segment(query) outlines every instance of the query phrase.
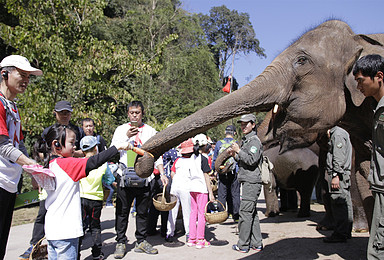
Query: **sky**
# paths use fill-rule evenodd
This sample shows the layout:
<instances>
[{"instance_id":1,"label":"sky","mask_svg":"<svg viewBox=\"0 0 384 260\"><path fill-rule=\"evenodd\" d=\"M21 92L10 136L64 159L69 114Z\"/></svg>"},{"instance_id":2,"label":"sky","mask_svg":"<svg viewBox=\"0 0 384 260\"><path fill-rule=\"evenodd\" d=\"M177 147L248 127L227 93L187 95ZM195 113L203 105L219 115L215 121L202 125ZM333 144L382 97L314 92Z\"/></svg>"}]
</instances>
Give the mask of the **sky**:
<instances>
[{"instance_id":1,"label":"sky","mask_svg":"<svg viewBox=\"0 0 384 260\"><path fill-rule=\"evenodd\" d=\"M236 10L240 13L248 13L257 38L260 42L260 46L265 49L266 58L261 58L254 54L237 56L234 67L234 76L241 87L260 74L272 61L277 56L302 34L312 28L331 18L342 20L348 24L356 34L361 34L384 33L384 2L381 0L221 0L181 0L183 9L191 13L198 13L209 14L209 11L212 7L225 5L229 10ZM227 69L227 75L231 72Z\"/></svg>"}]
</instances>

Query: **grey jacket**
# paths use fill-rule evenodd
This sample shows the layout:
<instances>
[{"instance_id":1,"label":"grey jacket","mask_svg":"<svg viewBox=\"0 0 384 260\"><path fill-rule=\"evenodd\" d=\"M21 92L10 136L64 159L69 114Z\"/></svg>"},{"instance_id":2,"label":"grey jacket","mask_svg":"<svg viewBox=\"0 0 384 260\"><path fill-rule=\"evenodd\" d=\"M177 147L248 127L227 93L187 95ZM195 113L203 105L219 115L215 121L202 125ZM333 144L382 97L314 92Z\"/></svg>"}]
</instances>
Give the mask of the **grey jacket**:
<instances>
[{"instance_id":1,"label":"grey jacket","mask_svg":"<svg viewBox=\"0 0 384 260\"><path fill-rule=\"evenodd\" d=\"M371 185L371 189L376 192L384 193L384 96L379 102L374 113L373 123L372 142L372 147L371 166L370 173L368 179Z\"/></svg>"},{"instance_id":2,"label":"grey jacket","mask_svg":"<svg viewBox=\"0 0 384 260\"><path fill-rule=\"evenodd\" d=\"M261 174L258 165L261 161L263 150L261 142L254 131L253 131L242 138L242 144L239 153L235 155L235 159L238 163L239 168L238 175L238 181L241 183L245 182L254 183L261 183Z\"/></svg>"},{"instance_id":3,"label":"grey jacket","mask_svg":"<svg viewBox=\"0 0 384 260\"><path fill-rule=\"evenodd\" d=\"M352 158L352 146L348 132L341 128L335 125L330 131L330 138L328 142L328 150L326 164L326 168L328 175L328 183L330 183L333 177L339 176L342 188L348 188L350 185L350 178Z\"/></svg>"}]
</instances>

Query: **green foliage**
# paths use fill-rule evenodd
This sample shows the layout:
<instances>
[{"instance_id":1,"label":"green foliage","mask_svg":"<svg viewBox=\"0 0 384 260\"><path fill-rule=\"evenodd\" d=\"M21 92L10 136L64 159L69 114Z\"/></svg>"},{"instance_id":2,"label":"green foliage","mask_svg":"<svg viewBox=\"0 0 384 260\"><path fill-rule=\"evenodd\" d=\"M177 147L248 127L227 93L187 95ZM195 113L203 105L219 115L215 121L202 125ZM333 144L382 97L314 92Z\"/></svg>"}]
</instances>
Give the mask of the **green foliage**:
<instances>
[{"instance_id":1,"label":"green foliage","mask_svg":"<svg viewBox=\"0 0 384 260\"><path fill-rule=\"evenodd\" d=\"M261 57L266 57L263 47L262 49L249 19L249 14L245 13L241 13L239 14L237 10L229 10L224 4L223 6L211 8L209 15L199 14L201 25L204 30L208 43L211 47L216 59L217 64L220 69L220 80L223 80L228 59L235 56L238 53L248 54L252 52Z\"/></svg>"},{"instance_id":2,"label":"green foliage","mask_svg":"<svg viewBox=\"0 0 384 260\"><path fill-rule=\"evenodd\" d=\"M197 18L186 14L179 6L179 1L169 0L159 1L155 0L139 1L123 1L115 0L109 2L107 8L109 16L96 26L93 32L98 38L124 45L133 53L144 56L147 60L156 57L161 67L156 73L144 73L138 76L126 78L125 84L129 86L129 93L136 99L142 100L146 107L147 122L160 130L171 122L175 122L189 115L220 97L219 84L217 76L218 72L214 62L213 57L208 48L204 35ZM162 49L162 55L156 55L156 51Z\"/></svg>"},{"instance_id":3,"label":"green foliage","mask_svg":"<svg viewBox=\"0 0 384 260\"><path fill-rule=\"evenodd\" d=\"M23 127L27 136L32 137L40 135L43 129L54 122L52 112L55 102L67 98L72 104L75 110L72 116L73 122L85 117L95 118L98 131L104 134L108 140L121 119L126 117L126 104L133 98L125 81L129 77L145 74L157 73L161 68L159 55L161 55L165 45L176 38L171 35L155 46L152 57L148 58L143 55L132 55L125 46L114 42L95 38L91 33L92 26L103 18L103 9L107 4L102 0L79 0L49 1L35 0L24 2L13 0L2 1L10 13L19 19L19 25L12 27L0 23L0 37L8 44L17 49L17 53L26 56L30 61L43 70L45 76L32 79L27 92L19 97L18 101L23 121Z\"/></svg>"}]
</instances>

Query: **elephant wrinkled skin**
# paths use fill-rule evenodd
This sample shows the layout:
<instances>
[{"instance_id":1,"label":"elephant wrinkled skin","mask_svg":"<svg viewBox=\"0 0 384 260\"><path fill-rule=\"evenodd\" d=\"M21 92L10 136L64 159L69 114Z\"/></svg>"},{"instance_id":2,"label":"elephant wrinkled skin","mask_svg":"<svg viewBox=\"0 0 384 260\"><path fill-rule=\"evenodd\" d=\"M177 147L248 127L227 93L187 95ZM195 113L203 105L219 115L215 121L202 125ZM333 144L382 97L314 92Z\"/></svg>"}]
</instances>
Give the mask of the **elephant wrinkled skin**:
<instances>
[{"instance_id":1,"label":"elephant wrinkled skin","mask_svg":"<svg viewBox=\"0 0 384 260\"><path fill-rule=\"evenodd\" d=\"M370 149L372 121L372 98L365 98L356 88L356 83L351 72L354 64L360 56L375 53L384 56L384 34L359 35L354 33L346 23L336 20L330 20L307 32L279 55L273 61L261 74L248 84L180 121L168 128L158 133L144 144L143 148L151 153L157 158L170 148L199 133L203 132L232 118L248 113L271 110L274 105L278 104L281 109L275 120L273 127L274 136L280 143L282 152L302 147L308 147L316 141L317 135L338 124L349 132L351 140L356 152L356 175L366 177L369 171L366 163L370 158ZM360 193L369 220L371 215L372 201L370 193L365 187L361 186ZM153 160L139 158L135 167L140 172L140 165L153 165Z\"/></svg>"}]
</instances>

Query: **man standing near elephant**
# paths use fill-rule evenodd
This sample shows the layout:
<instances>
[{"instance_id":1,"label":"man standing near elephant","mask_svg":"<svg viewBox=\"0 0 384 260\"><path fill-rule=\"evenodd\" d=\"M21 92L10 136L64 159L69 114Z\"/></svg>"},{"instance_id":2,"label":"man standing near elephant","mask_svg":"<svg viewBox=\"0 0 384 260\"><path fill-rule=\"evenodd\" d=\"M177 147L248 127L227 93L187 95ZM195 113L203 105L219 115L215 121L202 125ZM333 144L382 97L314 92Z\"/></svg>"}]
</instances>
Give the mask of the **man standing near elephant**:
<instances>
[{"instance_id":1,"label":"man standing near elephant","mask_svg":"<svg viewBox=\"0 0 384 260\"><path fill-rule=\"evenodd\" d=\"M368 244L367 255L367 259L384 259L384 227L383 225L384 213L384 131L384 59L381 55L368 55L361 58L357 61L353 70L353 73L357 82L357 88L367 97L372 96L378 103L374 112L372 138L372 153L370 171L368 179L370 183L375 202L374 207L370 235Z\"/></svg>"},{"instance_id":2,"label":"man standing near elephant","mask_svg":"<svg viewBox=\"0 0 384 260\"><path fill-rule=\"evenodd\" d=\"M261 173L258 166L262 161L263 150L261 142L257 136L256 131L256 117L252 114L245 114L238 121L241 125L242 132L245 135L242 139L241 149L235 141L227 151L235 158L239 166L238 179L242 186L242 199L240 205L239 218L239 222L238 226L239 230L239 241L231 248L242 253L247 253L251 249L252 249L259 253L263 248L260 224L257 212L257 203L262 187Z\"/></svg>"},{"instance_id":3,"label":"man standing near elephant","mask_svg":"<svg viewBox=\"0 0 384 260\"><path fill-rule=\"evenodd\" d=\"M352 147L348 133L343 129L337 126L327 131L328 139L328 150L326 160L326 179L328 188L325 194L330 203L330 214L333 218L335 223L333 235L323 238L324 243L331 243L346 242L347 238L350 238L353 224L353 217L352 204L350 192L350 179L352 155Z\"/></svg>"},{"instance_id":4,"label":"man standing near elephant","mask_svg":"<svg viewBox=\"0 0 384 260\"><path fill-rule=\"evenodd\" d=\"M238 169L236 164L233 170L226 172L228 173L219 174L218 179L218 199L224 206L227 202L228 207L228 211L232 216L234 221L238 222L239 217L240 197L240 185L238 181L237 174ZM212 170L215 170L214 167L217 156L225 149L235 142L234 137L236 133L236 129L234 125L228 125L225 129L225 138L217 142L215 148L212 163Z\"/></svg>"},{"instance_id":5,"label":"man standing near elephant","mask_svg":"<svg viewBox=\"0 0 384 260\"><path fill-rule=\"evenodd\" d=\"M146 241L147 233L148 212L150 203L150 182L156 181L152 174L148 179L139 178L133 168L133 164L137 155L129 151L120 152L119 169L117 172L117 181L118 185L117 190L115 227L117 235L116 239L117 243L114 255L115 259L120 259L124 257L125 253L127 240L126 233L128 226L128 219L131 205L134 199L136 199L136 230L135 235L137 240L135 246L134 251L140 253L155 254L159 251ZM128 117L130 122L117 127L114 133L111 144L128 141L135 147L140 147L149 139L156 134L156 130L143 122L144 111L144 107L141 101L133 101L128 104ZM164 174L164 170L161 157L155 165L160 172L160 178L164 186L168 183L168 179Z\"/></svg>"}]
</instances>

